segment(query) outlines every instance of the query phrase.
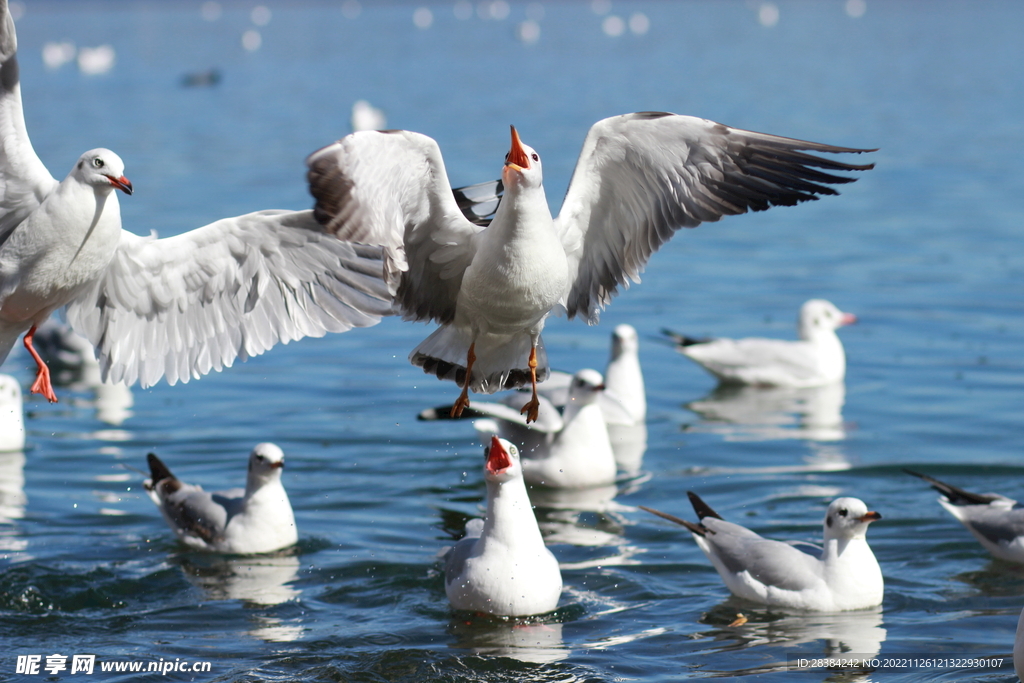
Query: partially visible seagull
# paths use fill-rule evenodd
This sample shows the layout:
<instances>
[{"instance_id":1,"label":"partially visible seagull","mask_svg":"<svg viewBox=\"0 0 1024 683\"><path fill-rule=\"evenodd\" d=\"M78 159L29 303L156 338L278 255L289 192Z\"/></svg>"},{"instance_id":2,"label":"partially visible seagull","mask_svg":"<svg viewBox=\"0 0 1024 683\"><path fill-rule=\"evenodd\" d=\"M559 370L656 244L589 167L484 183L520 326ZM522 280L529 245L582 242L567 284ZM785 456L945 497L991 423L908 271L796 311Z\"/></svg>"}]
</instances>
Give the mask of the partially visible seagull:
<instances>
[{"instance_id":1,"label":"partially visible seagull","mask_svg":"<svg viewBox=\"0 0 1024 683\"><path fill-rule=\"evenodd\" d=\"M271 552L294 545L298 538L294 516L288 496L281 482L284 454L279 447L271 443L256 444L249 457L246 488L207 493L199 486L185 483L176 478L158 457L151 452L147 457L152 477L144 482L144 487L163 515L167 523L183 543L196 550L233 554L250 554Z\"/></svg>"},{"instance_id":2,"label":"partially visible seagull","mask_svg":"<svg viewBox=\"0 0 1024 683\"><path fill-rule=\"evenodd\" d=\"M824 522L824 543L822 549L802 542L797 546L764 538L743 526L725 521L693 492L687 493L701 523L696 524L647 507L642 509L686 527L709 559L731 592L738 597L773 607L812 612L836 612L870 608L882 603L884 586L880 567L866 540L868 524L882 518L877 512L869 511L860 499L848 497L838 498L829 505Z\"/></svg>"},{"instance_id":3,"label":"partially visible seagull","mask_svg":"<svg viewBox=\"0 0 1024 683\"><path fill-rule=\"evenodd\" d=\"M278 343L374 324L391 311L391 297L384 282L381 249L347 243L326 232L308 211L264 211L222 220L172 238L139 237L122 229L116 190L133 193L121 159L108 149L92 149L81 156L65 179L58 184L35 154L25 126L18 75L16 30L5 0L0 0L0 364L21 334L38 367L31 391L56 402L46 365L31 344L36 327L64 305L71 326L96 346L104 380L150 386L165 376L170 385L230 366L236 359L261 354Z\"/></svg>"},{"instance_id":4,"label":"partially visible seagull","mask_svg":"<svg viewBox=\"0 0 1024 683\"><path fill-rule=\"evenodd\" d=\"M996 493L977 494L969 492L912 470L904 469L906 473L920 478L928 483L943 496L937 500L946 510L962 523L987 551L997 558L1016 563L1024 563L1024 509L1014 500Z\"/></svg>"},{"instance_id":5,"label":"partially visible seagull","mask_svg":"<svg viewBox=\"0 0 1024 683\"><path fill-rule=\"evenodd\" d=\"M676 343L679 352L698 363L724 384L795 387L811 387L834 383L844 379L846 368L845 351L834 330L857 321L856 315L842 312L829 301L814 299L804 303L800 310L798 325L799 341L790 341L761 338L727 339L695 339L666 330L662 331Z\"/></svg>"},{"instance_id":6,"label":"partially visible seagull","mask_svg":"<svg viewBox=\"0 0 1024 683\"><path fill-rule=\"evenodd\" d=\"M564 309L570 319L580 314L592 325L619 287L636 280L651 255L679 229L731 215L814 199L820 194L837 194L829 185L854 180L822 171L862 171L872 167L828 160L803 151L834 153L869 151L796 140L736 129L703 119L660 112L642 112L604 119L590 129L558 217L552 219L545 195L540 154L522 143L514 126L502 174L503 194L492 222L485 228L464 218L451 194L439 146L430 137L406 131L356 132L308 156L308 177L318 220L341 239L385 246L387 259L386 272L399 309L407 320L435 321L441 326L411 352L410 361L425 371L461 384L462 390L452 409L457 414L469 405L468 391L488 393L529 384L534 394L522 409L530 421L537 419L536 384L549 374L541 334L548 313Z\"/></svg>"},{"instance_id":7,"label":"partially visible seagull","mask_svg":"<svg viewBox=\"0 0 1024 683\"><path fill-rule=\"evenodd\" d=\"M380 130L387 127L386 116L382 110L373 106L366 100L360 99L353 104L351 112L351 127L354 132L370 130Z\"/></svg>"},{"instance_id":8,"label":"partially visible seagull","mask_svg":"<svg viewBox=\"0 0 1024 683\"><path fill-rule=\"evenodd\" d=\"M25 445L25 432L23 412L24 412L21 389L17 379L9 375L0 374L0 452L17 451L23 450Z\"/></svg>"},{"instance_id":9,"label":"partially visible seagull","mask_svg":"<svg viewBox=\"0 0 1024 683\"><path fill-rule=\"evenodd\" d=\"M472 520L467 525L467 536L454 545L445 556L445 584L447 597L454 608L503 616L528 616L552 612L557 606L562 588L562 580L557 560L544 543L524 484L518 449L508 441L493 436L486 452L484 475L487 488L487 509L484 521Z\"/></svg>"}]
</instances>

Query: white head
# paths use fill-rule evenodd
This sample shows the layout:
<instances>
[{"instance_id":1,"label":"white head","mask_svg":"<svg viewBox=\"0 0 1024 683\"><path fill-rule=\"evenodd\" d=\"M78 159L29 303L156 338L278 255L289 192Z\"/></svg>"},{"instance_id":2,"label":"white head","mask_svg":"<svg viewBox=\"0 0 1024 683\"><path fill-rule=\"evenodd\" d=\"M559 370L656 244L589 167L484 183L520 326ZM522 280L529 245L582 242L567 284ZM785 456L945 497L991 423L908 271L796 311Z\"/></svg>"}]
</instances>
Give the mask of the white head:
<instances>
[{"instance_id":1,"label":"white head","mask_svg":"<svg viewBox=\"0 0 1024 683\"><path fill-rule=\"evenodd\" d=\"M269 482L279 480L284 466L284 453L278 446L272 443L261 443L256 445L250 454L249 459L247 481L247 489L252 490Z\"/></svg>"},{"instance_id":2,"label":"white head","mask_svg":"<svg viewBox=\"0 0 1024 683\"><path fill-rule=\"evenodd\" d=\"M124 164L120 157L108 149L98 148L86 152L80 157L71 174L81 182L99 189L109 190L113 188L119 189L129 195L133 192L132 184L124 175Z\"/></svg>"},{"instance_id":3,"label":"white head","mask_svg":"<svg viewBox=\"0 0 1024 683\"><path fill-rule=\"evenodd\" d=\"M855 538L864 539L868 525L872 522L881 519L881 515L873 511L869 511L865 503L859 499L850 497L844 497L834 500L828 507L824 522L824 537L826 541L830 539L850 540Z\"/></svg>"},{"instance_id":4,"label":"white head","mask_svg":"<svg viewBox=\"0 0 1024 683\"><path fill-rule=\"evenodd\" d=\"M505 159L505 163L502 173L502 179L506 188L533 188L542 187L542 169L541 160L537 152L530 147L522 143L514 126L511 126L511 147Z\"/></svg>"},{"instance_id":5,"label":"white head","mask_svg":"<svg viewBox=\"0 0 1024 683\"><path fill-rule=\"evenodd\" d=\"M612 336L612 349L611 354L613 359L621 356L626 353L635 354L638 352L638 334L633 326L626 324L620 324L614 328Z\"/></svg>"},{"instance_id":6,"label":"white head","mask_svg":"<svg viewBox=\"0 0 1024 683\"><path fill-rule=\"evenodd\" d=\"M487 482L504 483L511 480L522 477L522 469L520 461L519 449L513 443L492 434L490 446L485 447L485 454L484 477Z\"/></svg>"},{"instance_id":7,"label":"white head","mask_svg":"<svg viewBox=\"0 0 1024 683\"><path fill-rule=\"evenodd\" d=\"M600 394L605 388L603 377L598 371L591 369L584 369L577 372L571 380L569 391L569 405L582 407L595 402Z\"/></svg>"},{"instance_id":8,"label":"white head","mask_svg":"<svg viewBox=\"0 0 1024 683\"><path fill-rule=\"evenodd\" d=\"M800 339L808 340L823 332L831 332L842 326L854 323L858 320L854 314L843 312L830 302L822 299L813 299L804 303L800 310L798 325Z\"/></svg>"}]
</instances>

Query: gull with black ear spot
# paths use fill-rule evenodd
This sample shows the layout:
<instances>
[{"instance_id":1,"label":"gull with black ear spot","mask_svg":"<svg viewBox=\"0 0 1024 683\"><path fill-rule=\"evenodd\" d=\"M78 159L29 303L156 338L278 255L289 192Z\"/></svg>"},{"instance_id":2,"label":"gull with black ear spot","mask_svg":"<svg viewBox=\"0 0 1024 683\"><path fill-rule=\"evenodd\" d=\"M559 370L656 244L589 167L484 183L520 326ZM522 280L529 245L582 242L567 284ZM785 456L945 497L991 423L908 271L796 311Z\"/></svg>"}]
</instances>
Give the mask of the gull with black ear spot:
<instances>
[{"instance_id":1,"label":"gull with black ear spot","mask_svg":"<svg viewBox=\"0 0 1024 683\"><path fill-rule=\"evenodd\" d=\"M850 497L837 498L828 506L824 522L823 545L818 547L808 543L793 544L767 539L747 528L724 520L695 493L686 492L700 521L696 524L648 507L639 506L645 510L687 528L731 592L738 597L773 607L808 612L836 612L872 608L882 603L884 584L880 567L866 540L866 531L870 523L881 519L881 514L869 510L862 500Z\"/></svg>"},{"instance_id":2,"label":"gull with black ear spot","mask_svg":"<svg viewBox=\"0 0 1024 683\"><path fill-rule=\"evenodd\" d=\"M195 550L235 554L251 554L271 552L294 545L298 540L296 524L290 501L281 481L284 459L284 452L273 443L259 443L250 453L245 487L210 493L198 486L180 481L154 453L147 456L151 477L144 482L145 489L181 542Z\"/></svg>"},{"instance_id":3,"label":"gull with black ear spot","mask_svg":"<svg viewBox=\"0 0 1024 683\"><path fill-rule=\"evenodd\" d=\"M804 388L822 386L842 381L845 377L846 365L845 351L836 331L840 327L857 322L857 316L841 311L832 303L822 299L813 299L804 303L800 310L798 325L799 340L793 341L763 338L730 339L726 338L696 339L664 329L663 333L676 343L676 351L700 364L723 384Z\"/></svg>"}]
</instances>

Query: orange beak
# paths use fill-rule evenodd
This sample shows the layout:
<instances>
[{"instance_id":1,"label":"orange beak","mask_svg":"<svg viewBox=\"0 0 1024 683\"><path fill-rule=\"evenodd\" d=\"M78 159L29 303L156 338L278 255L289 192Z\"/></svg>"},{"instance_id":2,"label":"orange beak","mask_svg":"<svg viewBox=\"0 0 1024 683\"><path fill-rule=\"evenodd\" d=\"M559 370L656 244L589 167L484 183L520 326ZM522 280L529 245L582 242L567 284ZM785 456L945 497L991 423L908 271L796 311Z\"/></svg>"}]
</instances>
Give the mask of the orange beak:
<instances>
[{"instance_id":1,"label":"orange beak","mask_svg":"<svg viewBox=\"0 0 1024 683\"><path fill-rule=\"evenodd\" d=\"M133 188L131 182L124 176L116 178L112 176L107 176L111 185L129 195L133 194Z\"/></svg>"},{"instance_id":2,"label":"orange beak","mask_svg":"<svg viewBox=\"0 0 1024 683\"><path fill-rule=\"evenodd\" d=\"M512 466L511 458L502 445L496 435L492 435L491 445L487 455L486 468L491 474L497 474Z\"/></svg>"},{"instance_id":3,"label":"orange beak","mask_svg":"<svg viewBox=\"0 0 1024 683\"><path fill-rule=\"evenodd\" d=\"M511 126L511 147L506 159L506 166L510 166L518 170L528 169L530 167L528 155L523 148L517 132L514 126Z\"/></svg>"},{"instance_id":4,"label":"orange beak","mask_svg":"<svg viewBox=\"0 0 1024 683\"><path fill-rule=\"evenodd\" d=\"M860 517L858 521L865 522L871 522L883 519L880 513L873 511L869 511Z\"/></svg>"},{"instance_id":5,"label":"orange beak","mask_svg":"<svg viewBox=\"0 0 1024 683\"><path fill-rule=\"evenodd\" d=\"M851 313L847 313L843 312L841 319L841 325L848 325L856 323L858 319L856 315Z\"/></svg>"}]
</instances>

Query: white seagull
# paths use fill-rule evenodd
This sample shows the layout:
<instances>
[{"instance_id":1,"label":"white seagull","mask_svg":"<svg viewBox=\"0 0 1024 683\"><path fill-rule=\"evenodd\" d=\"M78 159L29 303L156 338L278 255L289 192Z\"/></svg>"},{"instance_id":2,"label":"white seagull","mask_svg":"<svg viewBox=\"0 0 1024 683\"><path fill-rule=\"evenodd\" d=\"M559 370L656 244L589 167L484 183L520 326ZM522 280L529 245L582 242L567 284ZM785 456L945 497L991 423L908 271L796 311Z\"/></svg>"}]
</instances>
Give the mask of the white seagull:
<instances>
[{"instance_id":1,"label":"white seagull","mask_svg":"<svg viewBox=\"0 0 1024 683\"><path fill-rule=\"evenodd\" d=\"M641 505L644 510L684 526L691 531L697 544L705 553L731 592L738 597L769 606L808 612L837 612L870 608L881 604L884 590L882 574L865 536L868 525L882 516L869 510L860 499L848 497L838 498L829 505L824 522L824 548L805 543L797 545L766 539L743 526L725 521L692 491L687 493L700 521L699 525Z\"/></svg>"},{"instance_id":2,"label":"white seagull","mask_svg":"<svg viewBox=\"0 0 1024 683\"><path fill-rule=\"evenodd\" d=\"M502 173L503 195L492 222L485 228L466 219L452 197L439 147L431 137L406 131L356 132L310 155L308 177L318 219L341 239L385 246L387 275L399 310L407 320L435 321L441 326L411 352L410 361L428 373L460 383L463 389L452 410L457 414L469 404L468 390L489 393L530 383L534 397L522 408L532 422L537 416L536 384L549 374L540 335L547 315L556 308L594 323L619 287L637 280L650 255L680 228L777 205L790 205L836 191L827 185L854 180L819 170L864 171L873 165L850 165L803 152L868 152L735 129L700 118L648 111L614 117L597 122L587 136L559 215L553 219L545 196L540 154L521 142L515 127Z\"/></svg>"},{"instance_id":3,"label":"white seagull","mask_svg":"<svg viewBox=\"0 0 1024 683\"><path fill-rule=\"evenodd\" d=\"M855 315L843 312L827 300L813 299L804 303L800 310L798 322L799 342L762 338L727 339L695 339L666 330L662 331L676 343L677 351L698 363L722 383L759 386L812 387L838 382L844 379L846 368L845 352L835 330L842 326L854 323L857 319Z\"/></svg>"},{"instance_id":4,"label":"white seagull","mask_svg":"<svg viewBox=\"0 0 1024 683\"><path fill-rule=\"evenodd\" d=\"M294 545L298 539L294 516L288 496L281 482L285 454L273 443L259 443L250 454L245 487L210 493L197 486L179 481L155 454L150 453L147 457L152 477L144 481L144 487L163 515L168 524L182 542L192 549L232 554L250 554L271 552Z\"/></svg>"},{"instance_id":5,"label":"white seagull","mask_svg":"<svg viewBox=\"0 0 1024 683\"><path fill-rule=\"evenodd\" d=\"M522 447L522 465L525 481L530 484L562 489L581 489L613 484L616 479L616 460L599 400L605 388L601 374L594 369L584 369L574 375L570 385L568 401L561 413L542 395L539 399L538 420L531 423L511 404L517 400L514 395L507 397L505 403L475 402L465 416L493 418L474 422L477 432L493 431L495 424L499 436ZM434 409L422 412L421 419L435 419L443 416L445 409Z\"/></svg>"},{"instance_id":6,"label":"white seagull","mask_svg":"<svg viewBox=\"0 0 1024 683\"><path fill-rule=\"evenodd\" d=\"M18 75L15 27L5 0L0 0L0 364L21 334L39 369L31 390L55 401L47 367L31 344L34 331L55 310L66 305L68 322L96 347L105 380L150 386L164 376L173 385L231 365L235 359L260 354L278 343L371 325L390 312L391 299L383 280L381 248L349 244L324 231L310 211L263 211L220 221L171 238L140 237L122 229L116 190L132 194L122 160L108 149L94 149L82 155L64 180L57 183L35 154L25 126Z\"/></svg>"},{"instance_id":7,"label":"white seagull","mask_svg":"<svg viewBox=\"0 0 1024 683\"><path fill-rule=\"evenodd\" d=\"M964 526L994 557L1016 563L1024 563L1024 509L1014 500L995 493L978 494L969 492L915 471L904 469L906 473L918 477L927 482L942 495L938 502Z\"/></svg>"},{"instance_id":8,"label":"white seagull","mask_svg":"<svg viewBox=\"0 0 1024 683\"><path fill-rule=\"evenodd\" d=\"M476 519L467 524L467 536L454 545L445 556L445 588L451 605L456 609L481 612L502 616L527 616L547 613L556 609L562 587L562 580L557 560L544 543L524 484L518 449L509 442L494 436L486 452L484 473L487 489L487 512L482 524Z\"/></svg>"}]
</instances>

